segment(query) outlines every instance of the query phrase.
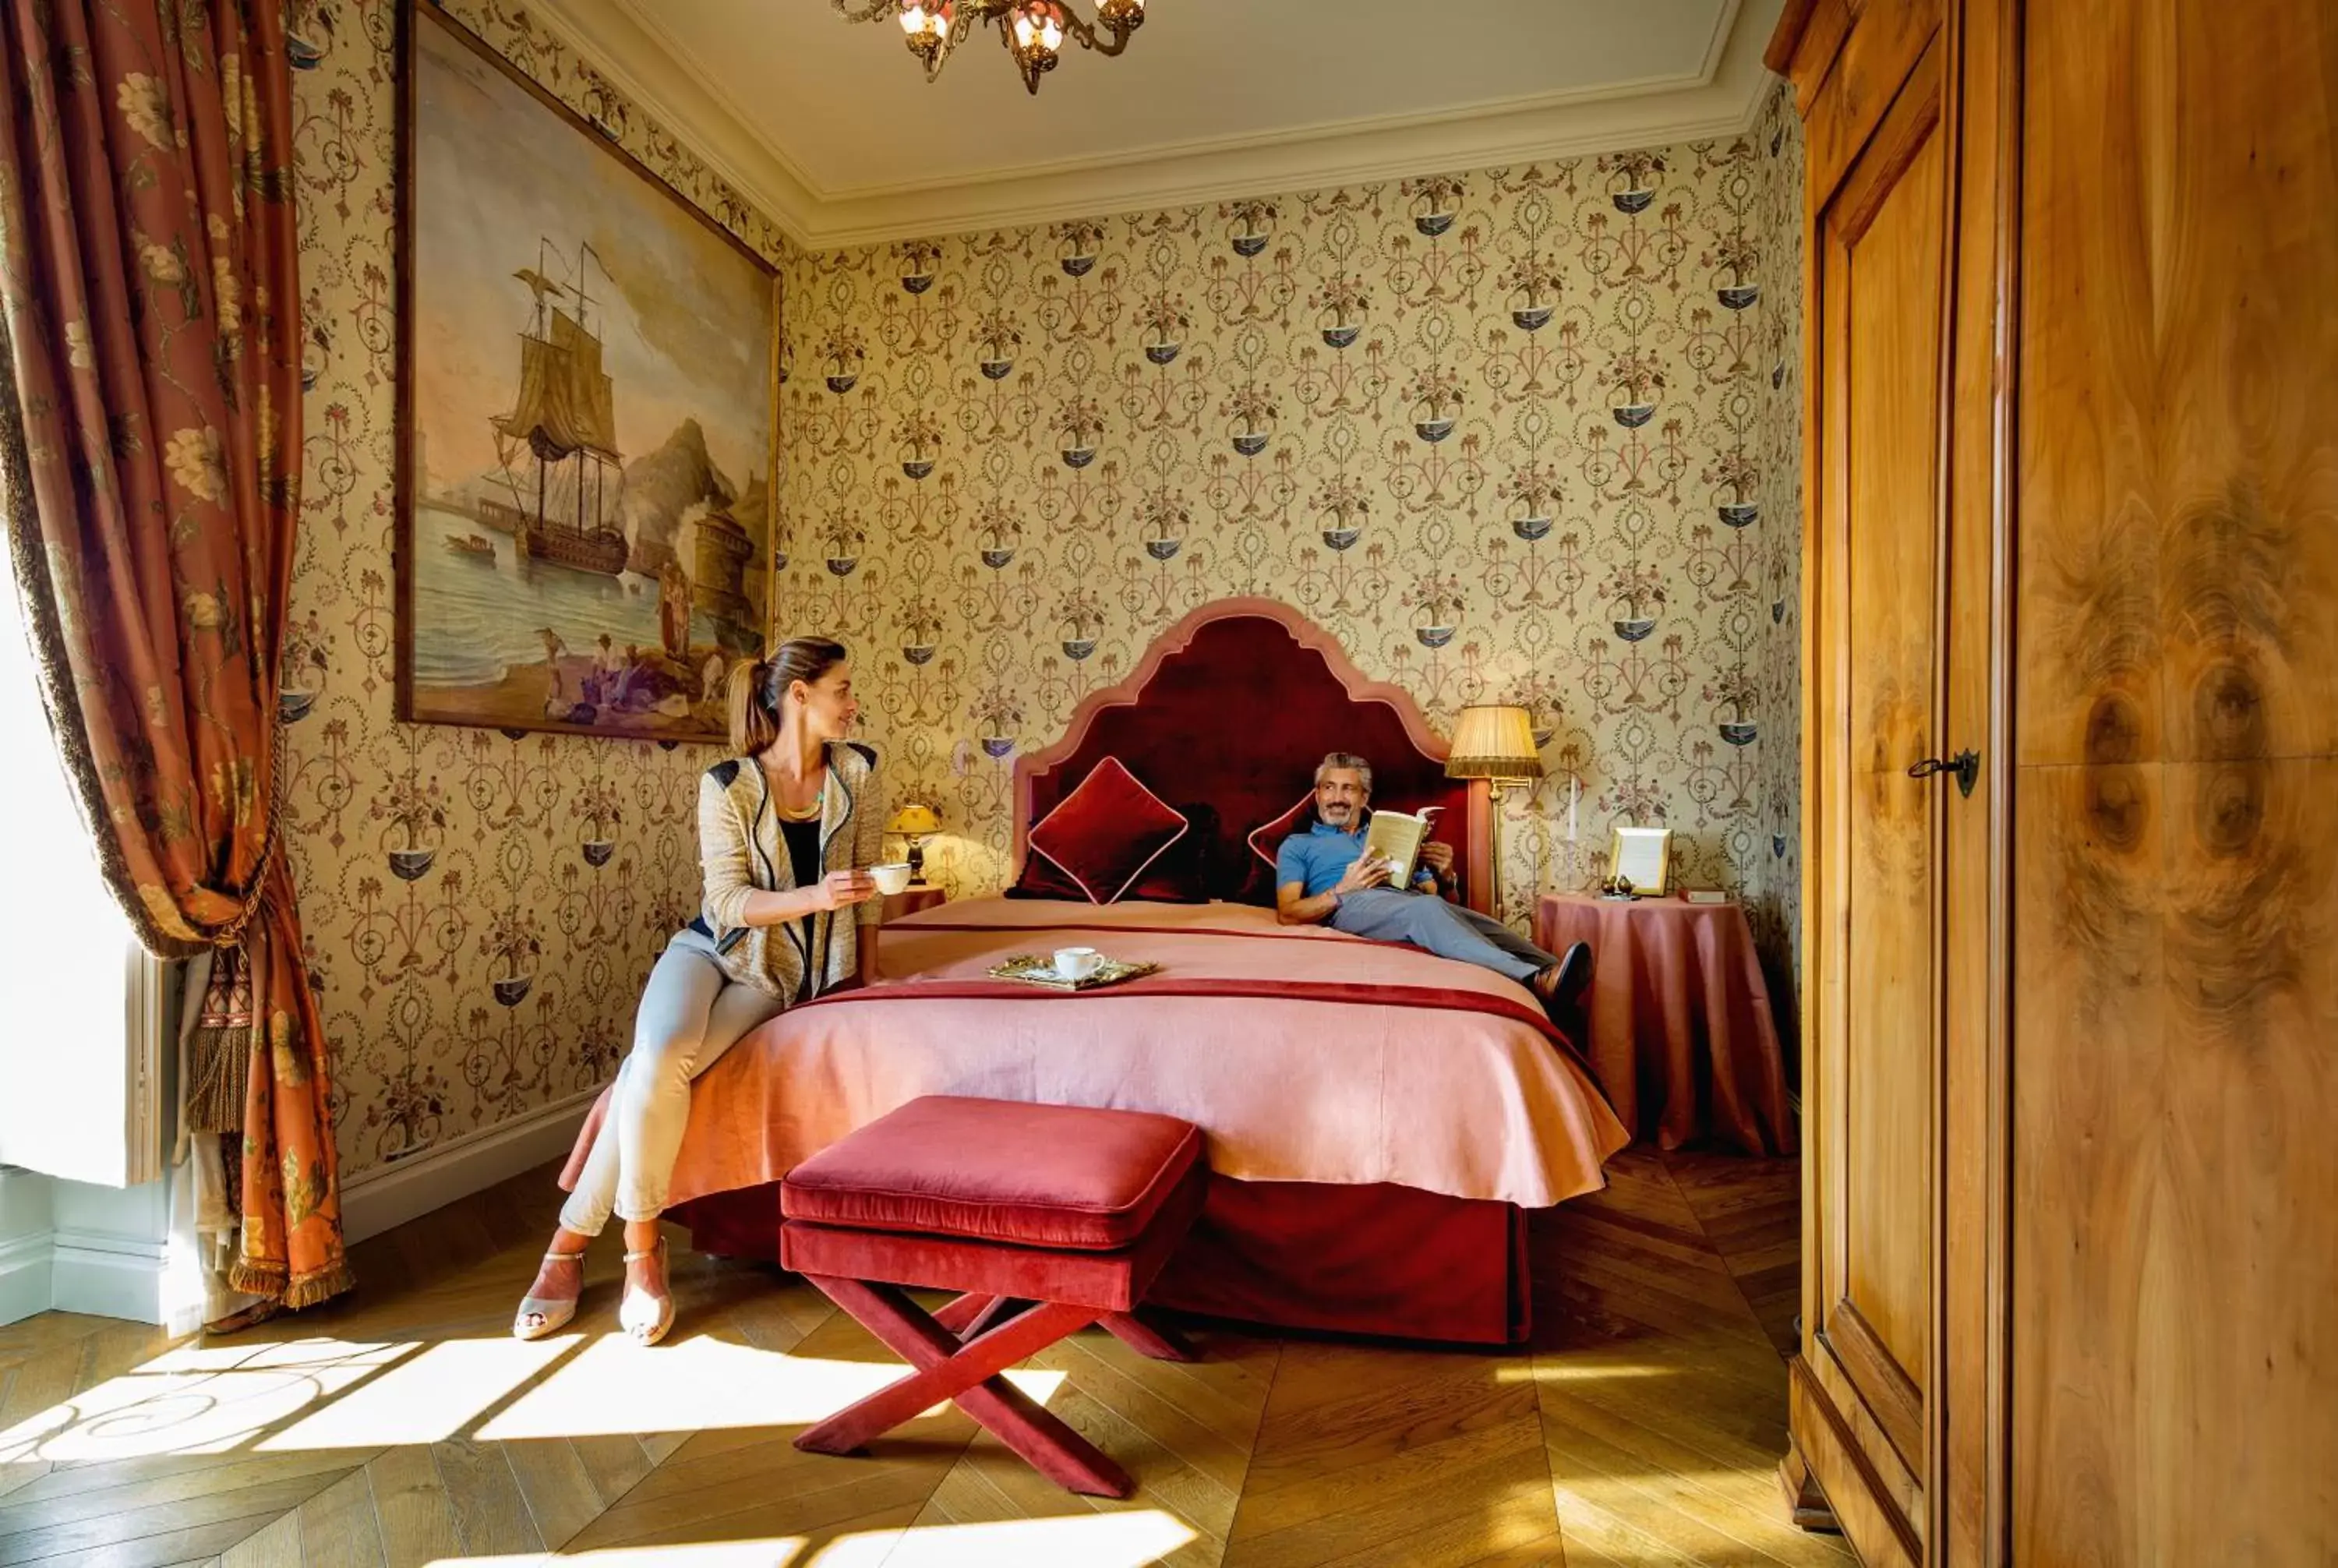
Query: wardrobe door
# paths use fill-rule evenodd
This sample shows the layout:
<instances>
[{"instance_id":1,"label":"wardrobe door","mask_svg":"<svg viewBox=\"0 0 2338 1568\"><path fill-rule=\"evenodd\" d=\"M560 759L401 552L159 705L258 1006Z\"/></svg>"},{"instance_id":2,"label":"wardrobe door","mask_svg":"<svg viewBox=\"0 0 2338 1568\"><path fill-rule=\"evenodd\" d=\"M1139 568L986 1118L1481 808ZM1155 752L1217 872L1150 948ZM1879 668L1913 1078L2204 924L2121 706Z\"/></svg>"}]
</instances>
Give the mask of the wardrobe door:
<instances>
[{"instance_id":1,"label":"wardrobe door","mask_svg":"<svg viewBox=\"0 0 2338 1568\"><path fill-rule=\"evenodd\" d=\"M1809 573L1812 617L1807 795L1812 898L1811 1045L1803 1353L1795 1368L1793 1426L1798 1450L1867 1563L1920 1561L1932 1347L1939 1155L1935 1085L1940 1046L1942 825L1960 799L1953 779L1910 769L1942 756L1946 544L1942 490L1943 345L1950 155L1942 129L1942 46L1936 33L1863 142L1829 126L1823 95L1812 113L1811 146L1855 145L1839 179L1815 200L1810 255L1817 328Z\"/></svg>"},{"instance_id":2,"label":"wardrobe door","mask_svg":"<svg viewBox=\"0 0 2338 1568\"><path fill-rule=\"evenodd\" d=\"M2338 1562L2338 8L2324 0L2060 0L2025 7L2019 322L2011 1300L2011 1561L2022 1564L2321 1566Z\"/></svg>"}]
</instances>

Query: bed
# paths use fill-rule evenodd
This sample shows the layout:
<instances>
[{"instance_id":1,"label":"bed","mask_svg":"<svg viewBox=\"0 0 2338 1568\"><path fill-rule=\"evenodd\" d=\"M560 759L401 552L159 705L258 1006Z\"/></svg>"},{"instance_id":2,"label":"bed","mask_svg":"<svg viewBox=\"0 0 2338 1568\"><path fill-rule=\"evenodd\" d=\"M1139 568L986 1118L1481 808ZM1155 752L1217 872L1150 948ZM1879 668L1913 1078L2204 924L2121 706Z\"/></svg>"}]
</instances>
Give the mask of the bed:
<instances>
[{"instance_id":1,"label":"bed","mask_svg":"<svg viewBox=\"0 0 2338 1568\"><path fill-rule=\"evenodd\" d=\"M1090 903L991 897L959 900L887 926L880 944L882 982L794 1007L742 1041L698 1082L673 1187L674 1215L710 1252L769 1258L776 1248L778 1181L793 1164L918 1094L951 1093L1159 1111L1193 1120L1206 1134L1213 1181L1207 1211L1153 1291L1162 1305L1272 1325L1462 1342L1515 1343L1529 1330L1523 1213L1601 1187L1603 1162L1628 1140L1586 1070L1524 988L1491 972L1318 927L1284 927L1253 903ZM1449 808L1465 897L1483 900L1485 801L1442 773L1442 749L1402 691L1364 681L1329 636L1279 603L1241 598L1203 607L1158 639L1127 681L1083 702L1062 740L1016 766L1017 871L1029 829L1108 757L1181 801L1207 803L1229 878L1252 852L1245 837L1293 805L1326 750L1350 749L1372 759L1379 803ZM1072 940L1162 965L1158 973L1102 991L1062 995L988 977L990 965ZM595 1136L597 1114L580 1138L565 1186Z\"/></svg>"}]
</instances>

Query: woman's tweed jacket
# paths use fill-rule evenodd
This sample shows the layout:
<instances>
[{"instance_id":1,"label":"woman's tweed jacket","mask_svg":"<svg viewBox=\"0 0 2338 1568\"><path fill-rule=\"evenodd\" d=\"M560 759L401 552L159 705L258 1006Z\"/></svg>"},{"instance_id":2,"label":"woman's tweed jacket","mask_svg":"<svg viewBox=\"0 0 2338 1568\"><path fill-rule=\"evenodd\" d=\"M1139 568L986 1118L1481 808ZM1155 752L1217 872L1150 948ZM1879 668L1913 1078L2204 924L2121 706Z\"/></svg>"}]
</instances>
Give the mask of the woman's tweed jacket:
<instances>
[{"instance_id":1,"label":"woman's tweed jacket","mask_svg":"<svg viewBox=\"0 0 2338 1568\"><path fill-rule=\"evenodd\" d=\"M797 886L763 770L752 759L734 757L717 763L702 777L699 808L699 835L703 878L703 902L698 926L713 940L724 975L791 1003L832 991L858 973L858 929L879 923L883 902L876 897L850 907L854 918L840 919L838 912L822 912L778 926L749 927L742 918L748 897L753 891L786 891ZM875 774L876 752L862 743L844 740L828 745L829 788L824 790L820 838L822 873L876 865L880 858L885 815Z\"/></svg>"}]
</instances>

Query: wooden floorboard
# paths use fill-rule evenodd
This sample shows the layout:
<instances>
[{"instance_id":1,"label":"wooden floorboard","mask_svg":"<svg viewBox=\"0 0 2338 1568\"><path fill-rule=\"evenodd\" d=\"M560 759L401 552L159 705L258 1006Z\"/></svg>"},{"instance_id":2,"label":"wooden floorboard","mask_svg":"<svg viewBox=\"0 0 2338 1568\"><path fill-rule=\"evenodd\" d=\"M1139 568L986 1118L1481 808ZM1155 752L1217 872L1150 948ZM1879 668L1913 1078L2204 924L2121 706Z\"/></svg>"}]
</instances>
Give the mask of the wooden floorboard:
<instances>
[{"instance_id":1,"label":"wooden floorboard","mask_svg":"<svg viewBox=\"0 0 2338 1568\"><path fill-rule=\"evenodd\" d=\"M0 1329L0 1566L407 1568L473 1558L512 1568L616 1550L625 1563L658 1563L663 1548L720 1545L793 1568L909 1568L971 1562L1164 1563L1178 1568L1488 1568L1849 1563L1839 1539L1794 1530L1777 1490L1799 1259L1797 1162L1632 1148L1613 1162L1608 1190L1532 1218L1535 1341L1510 1352L1404 1346L1192 1324L1199 1362L1155 1363L1095 1328L1046 1349L1018 1373L1057 1415L1128 1469L1138 1491L1123 1502L1061 1492L952 1407L931 1413L848 1459L797 1452L806 1401L840 1400L892 1358L820 1293L769 1267L675 1253L680 1323L669 1346L643 1352L614 1341L618 1249L595 1246L578 1324L543 1347L517 1346L506 1328L557 1210L548 1171L535 1171L367 1241L354 1259L364 1287L351 1298L206 1345L102 1318L52 1313ZM152 1367L170 1350L206 1352L218 1388L239 1387L253 1423L175 1453L169 1432L215 1385ZM93 1456L84 1427L154 1431L148 1447L113 1436ZM654 1407L662 1430L617 1430L624 1412Z\"/></svg>"}]
</instances>

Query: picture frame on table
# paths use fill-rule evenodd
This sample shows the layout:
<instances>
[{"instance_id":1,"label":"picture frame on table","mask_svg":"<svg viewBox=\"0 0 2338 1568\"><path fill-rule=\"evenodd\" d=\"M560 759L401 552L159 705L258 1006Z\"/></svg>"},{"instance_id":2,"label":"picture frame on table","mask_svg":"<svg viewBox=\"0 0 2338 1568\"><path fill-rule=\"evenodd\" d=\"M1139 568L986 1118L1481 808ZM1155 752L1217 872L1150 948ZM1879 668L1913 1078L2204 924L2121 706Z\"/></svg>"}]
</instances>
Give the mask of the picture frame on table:
<instances>
[{"instance_id":1,"label":"picture frame on table","mask_svg":"<svg viewBox=\"0 0 2338 1568\"><path fill-rule=\"evenodd\" d=\"M1606 883L1628 882L1634 897L1663 897L1669 888L1669 849L1672 834L1671 828L1617 826L1613 830Z\"/></svg>"}]
</instances>

